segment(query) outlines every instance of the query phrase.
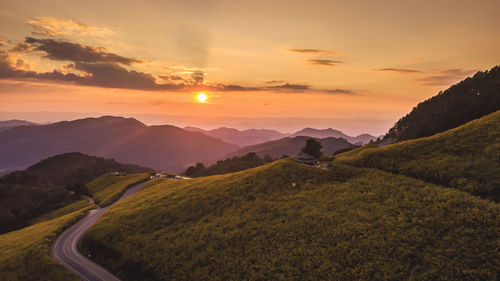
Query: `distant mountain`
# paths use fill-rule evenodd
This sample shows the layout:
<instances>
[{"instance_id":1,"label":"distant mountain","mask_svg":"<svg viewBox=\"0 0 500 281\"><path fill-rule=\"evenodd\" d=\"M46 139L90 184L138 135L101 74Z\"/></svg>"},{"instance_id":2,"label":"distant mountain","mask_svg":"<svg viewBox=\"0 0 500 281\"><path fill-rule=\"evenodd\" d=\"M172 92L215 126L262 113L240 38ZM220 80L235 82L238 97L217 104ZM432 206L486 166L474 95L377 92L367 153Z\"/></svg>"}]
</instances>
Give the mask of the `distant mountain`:
<instances>
[{"instance_id":1,"label":"distant mountain","mask_svg":"<svg viewBox=\"0 0 500 281\"><path fill-rule=\"evenodd\" d=\"M3 131L4 131L13 127L22 126L37 125L36 123L30 122L29 121L13 119L14 120L10 120L0 121L0 132Z\"/></svg>"},{"instance_id":2,"label":"distant mountain","mask_svg":"<svg viewBox=\"0 0 500 281\"><path fill-rule=\"evenodd\" d=\"M80 153L66 153L45 159L23 171L17 171L0 178L0 233L26 226L29 220L49 212L79 199L82 194L88 194L84 185L107 172L120 171L129 173L152 172L153 170L135 165L117 163L114 159L107 159L85 155Z\"/></svg>"},{"instance_id":3,"label":"distant mountain","mask_svg":"<svg viewBox=\"0 0 500 281\"><path fill-rule=\"evenodd\" d=\"M293 134L292 137L299 136L307 136L315 138L331 138L329 137L338 138L342 138L353 144L365 144L372 140L376 140L378 138L369 134L362 134L354 137L347 135L340 131L330 128L324 129L305 128Z\"/></svg>"},{"instance_id":4,"label":"distant mountain","mask_svg":"<svg viewBox=\"0 0 500 281\"><path fill-rule=\"evenodd\" d=\"M244 146L257 144L286 137L287 135L274 130L258 129L250 129L241 131L233 128L229 128L223 127L211 130L206 130L194 127L190 127L184 127L184 129L189 131L200 132L204 134L221 140L227 143L236 144L240 146Z\"/></svg>"},{"instance_id":5,"label":"distant mountain","mask_svg":"<svg viewBox=\"0 0 500 281\"><path fill-rule=\"evenodd\" d=\"M52 155L68 152L80 152L91 155L113 158L120 162L129 163L150 167L158 170L177 171L182 171L190 164L202 161L216 161L237 148L236 144L228 144L209 136L196 132L190 132L177 127L167 125L159 126L147 126L132 118L106 116L98 118L89 118L70 121L59 122L47 125L35 126L20 126L0 133L0 171L17 170L22 169Z\"/></svg>"},{"instance_id":6,"label":"distant mountain","mask_svg":"<svg viewBox=\"0 0 500 281\"><path fill-rule=\"evenodd\" d=\"M302 136L297 136L295 137L288 137L273 141L266 142L261 144L243 147L229 154L228 157L239 156L245 155L251 152L254 152L261 157L268 155L273 158L278 158L284 155L293 156L297 155L304 146L306 142L310 137ZM328 155L332 155L335 151L353 146L354 145L343 139L333 138L324 138L322 139L317 139L321 142L323 154Z\"/></svg>"},{"instance_id":7,"label":"distant mountain","mask_svg":"<svg viewBox=\"0 0 500 281\"><path fill-rule=\"evenodd\" d=\"M397 121L393 128L392 127L384 138L390 138L398 140L406 140L429 136L451 129L496 111L500 109L500 66L497 66L488 71L482 72L477 72L472 78L470 77L427 100L418 104L411 112Z\"/></svg>"}]
</instances>

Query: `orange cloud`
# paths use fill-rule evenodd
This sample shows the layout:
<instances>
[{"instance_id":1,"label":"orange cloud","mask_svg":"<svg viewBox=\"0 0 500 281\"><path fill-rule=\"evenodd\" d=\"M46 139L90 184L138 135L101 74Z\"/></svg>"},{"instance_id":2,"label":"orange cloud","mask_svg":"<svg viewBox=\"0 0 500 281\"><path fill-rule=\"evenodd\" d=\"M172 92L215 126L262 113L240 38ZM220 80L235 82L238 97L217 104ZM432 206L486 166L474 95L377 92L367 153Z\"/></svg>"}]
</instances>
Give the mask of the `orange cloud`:
<instances>
[{"instance_id":1,"label":"orange cloud","mask_svg":"<svg viewBox=\"0 0 500 281\"><path fill-rule=\"evenodd\" d=\"M77 35L81 34L94 35L108 35L113 32L106 28L90 26L82 23L71 20L65 20L47 17L36 17L28 20L27 23L32 26L34 30L32 33L36 35L54 36L63 35Z\"/></svg>"}]
</instances>

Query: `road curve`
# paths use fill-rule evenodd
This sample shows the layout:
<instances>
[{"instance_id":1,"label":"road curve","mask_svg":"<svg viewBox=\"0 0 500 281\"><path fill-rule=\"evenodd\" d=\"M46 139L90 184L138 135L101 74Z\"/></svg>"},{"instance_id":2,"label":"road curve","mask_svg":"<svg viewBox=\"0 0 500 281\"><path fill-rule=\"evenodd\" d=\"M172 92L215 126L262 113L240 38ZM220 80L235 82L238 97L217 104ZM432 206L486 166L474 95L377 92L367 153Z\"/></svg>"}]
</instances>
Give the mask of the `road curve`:
<instances>
[{"instance_id":1,"label":"road curve","mask_svg":"<svg viewBox=\"0 0 500 281\"><path fill-rule=\"evenodd\" d=\"M96 264L79 253L77 249L77 243L82 236L112 205L102 208L100 208L89 211L89 214L61 234L55 242L52 248L53 255L58 261L60 263L70 270L74 272L81 278L88 281L117 281L121 280L99 265ZM140 190L145 184L145 182L133 186L124 193L117 202L122 200L130 196Z\"/></svg>"}]
</instances>

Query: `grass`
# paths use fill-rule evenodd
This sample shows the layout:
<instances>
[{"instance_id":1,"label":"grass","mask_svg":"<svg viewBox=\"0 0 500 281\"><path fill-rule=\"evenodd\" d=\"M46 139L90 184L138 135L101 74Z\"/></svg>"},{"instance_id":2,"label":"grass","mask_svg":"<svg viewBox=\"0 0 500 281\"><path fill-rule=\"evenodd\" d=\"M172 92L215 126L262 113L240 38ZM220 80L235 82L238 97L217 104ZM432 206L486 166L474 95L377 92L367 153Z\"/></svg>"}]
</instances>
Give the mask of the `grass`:
<instances>
[{"instance_id":1,"label":"grass","mask_svg":"<svg viewBox=\"0 0 500 281\"><path fill-rule=\"evenodd\" d=\"M103 206L109 205L119 199L120 196L130 187L136 184L144 181L149 178L149 174L145 173L139 174L131 174L123 176L118 176L107 174L105 174L94 180L87 185L88 190L92 194L96 204Z\"/></svg>"},{"instance_id":2,"label":"grass","mask_svg":"<svg viewBox=\"0 0 500 281\"><path fill-rule=\"evenodd\" d=\"M453 187L463 191L499 202L500 198L500 110L489 115L475 120L454 129L428 137L396 143L385 147L377 147L373 145L363 147L338 155L335 162L347 164L359 167L368 167L401 174L435 183Z\"/></svg>"},{"instance_id":3,"label":"grass","mask_svg":"<svg viewBox=\"0 0 500 281\"><path fill-rule=\"evenodd\" d=\"M84 237L80 247L124 280L372 280L498 280L499 250L500 213L499 205L455 189L443 187L401 175L395 175L381 171L336 164L328 171L298 164L288 160L281 160L270 164L236 173L186 180L161 179L151 183L134 196L117 204L94 225Z\"/></svg>"},{"instance_id":4,"label":"grass","mask_svg":"<svg viewBox=\"0 0 500 281\"><path fill-rule=\"evenodd\" d=\"M34 224L58 218L65 215L85 208L89 206L89 203L87 198L80 200L61 208L53 211L47 214L37 218L30 223Z\"/></svg>"},{"instance_id":5,"label":"grass","mask_svg":"<svg viewBox=\"0 0 500 281\"><path fill-rule=\"evenodd\" d=\"M78 280L77 277L57 262L51 255L51 247L58 235L84 215L92 206L88 203L84 204L79 201L81 203L75 203L69 206L75 207L79 206L81 208L72 212L66 213L70 208L65 208L65 210L59 210L60 214L65 214L59 217L44 221L24 228L19 230L0 235L0 280L17 281L34 280L47 281Z\"/></svg>"}]
</instances>

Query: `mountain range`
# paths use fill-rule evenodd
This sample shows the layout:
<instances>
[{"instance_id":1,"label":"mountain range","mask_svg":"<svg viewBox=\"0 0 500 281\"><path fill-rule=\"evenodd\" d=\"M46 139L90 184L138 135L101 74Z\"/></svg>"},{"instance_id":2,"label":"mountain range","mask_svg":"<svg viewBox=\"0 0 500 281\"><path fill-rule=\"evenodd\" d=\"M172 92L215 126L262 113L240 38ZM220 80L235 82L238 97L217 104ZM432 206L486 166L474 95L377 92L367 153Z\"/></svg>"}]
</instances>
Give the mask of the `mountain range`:
<instances>
[{"instance_id":1,"label":"mountain range","mask_svg":"<svg viewBox=\"0 0 500 281\"><path fill-rule=\"evenodd\" d=\"M35 123L23 120L13 119L11 120L0 121L0 132L3 131L10 129L10 128L19 126L23 126L38 125Z\"/></svg>"},{"instance_id":2,"label":"mountain range","mask_svg":"<svg viewBox=\"0 0 500 281\"><path fill-rule=\"evenodd\" d=\"M165 125L159 126L148 126L132 118L106 116L98 118L90 118L53 123L48 125L14 127L0 133L0 172L16 170L21 170L47 157L67 152L79 152L91 155L112 158L124 163L130 163L150 167L158 170L181 171L191 164L200 161L215 161L238 148L233 144L229 144L198 132L190 132L174 126Z\"/></svg>"},{"instance_id":3,"label":"mountain range","mask_svg":"<svg viewBox=\"0 0 500 281\"><path fill-rule=\"evenodd\" d=\"M267 155L273 158L279 158L284 155L291 156L297 155L304 146L306 142L310 137L306 136L297 136L295 137L288 137L255 145L243 147L229 154L227 157L240 156L253 152L262 157ZM324 155L331 155L338 150L350 147L354 147L355 146L344 139L329 137L318 139L322 145L322 151Z\"/></svg>"},{"instance_id":4,"label":"mountain range","mask_svg":"<svg viewBox=\"0 0 500 281\"><path fill-rule=\"evenodd\" d=\"M331 128L323 129L305 128L291 135L292 137L299 136L306 136L316 138L342 138L353 144L365 144L378 138L374 136L369 134L363 134L353 137L346 134L340 131Z\"/></svg>"},{"instance_id":5,"label":"mountain range","mask_svg":"<svg viewBox=\"0 0 500 281\"><path fill-rule=\"evenodd\" d=\"M200 132L204 134L221 140L228 143L236 144L240 146L244 146L257 144L286 137L287 135L274 130L259 129L255 129L239 130L232 128L223 127L211 130L206 130L199 128L187 126L183 128L188 131Z\"/></svg>"}]
</instances>

